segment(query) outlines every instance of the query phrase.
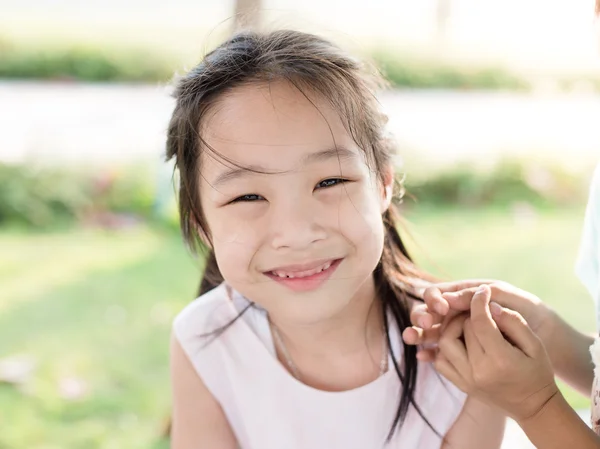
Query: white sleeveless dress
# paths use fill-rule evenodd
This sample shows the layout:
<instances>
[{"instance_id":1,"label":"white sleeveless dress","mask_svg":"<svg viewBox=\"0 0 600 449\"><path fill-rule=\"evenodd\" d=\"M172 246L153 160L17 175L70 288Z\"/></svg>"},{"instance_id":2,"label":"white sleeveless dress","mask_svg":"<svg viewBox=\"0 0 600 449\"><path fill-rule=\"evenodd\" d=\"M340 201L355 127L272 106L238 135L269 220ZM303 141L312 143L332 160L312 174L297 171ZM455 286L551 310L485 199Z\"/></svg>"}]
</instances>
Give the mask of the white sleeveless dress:
<instances>
[{"instance_id":1,"label":"white sleeveless dress","mask_svg":"<svg viewBox=\"0 0 600 449\"><path fill-rule=\"evenodd\" d=\"M214 339L201 336L231 322L248 303L246 299L223 284L189 304L174 320L174 333L201 379L220 404L242 449L372 449L386 448L429 449L440 448L442 441L429 427L412 406L400 432L396 432L390 443L386 441L398 404L401 385L394 370L389 370L375 381L350 391L332 392L317 390L296 380L278 361L265 312L255 306L249 309L223 333ZM466 396L452 384L435 372L430 363L419 363L417 387L415 397L424 415L442 436L449 430L462 409ZM394 353L400 360L402 349L398 331L393 333Z\"/></svg>"}]
</instances>

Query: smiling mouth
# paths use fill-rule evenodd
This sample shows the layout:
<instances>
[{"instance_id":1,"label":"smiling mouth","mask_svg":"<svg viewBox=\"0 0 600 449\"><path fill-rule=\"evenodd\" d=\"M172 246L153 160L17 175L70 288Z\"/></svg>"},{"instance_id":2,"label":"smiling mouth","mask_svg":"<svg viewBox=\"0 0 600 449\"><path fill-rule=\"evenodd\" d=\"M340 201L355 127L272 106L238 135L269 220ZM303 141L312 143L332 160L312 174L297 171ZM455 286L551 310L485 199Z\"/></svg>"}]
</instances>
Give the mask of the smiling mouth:
<instances>
[{"instance_id":1,"label":"smiling mouth","mask_svg":"<svg viewBox=\"0 0 600 449\"><path fill-rule=\"evenodd\" d=\"M333 259L316 261L312 263L282 267L271 270L264 273L267 277L296 292L305 292L315 290L325 283L332 275L343 260L343 258L338 259Z\"/></svg>"},{"instance_id":2,"label":"smiling mouth","mask_svg":"<svg viewBox=\"0 0 600 449\"><path fill-rule=\"evenodd\" d=\"M285 269L278 269L267 272L269 274L283 279L287 279L304 278L312 276L327 270L339 259L334 259L326 262L316 267L311 269L298 271L299 270Z\"/></svg>"}]
</instances>

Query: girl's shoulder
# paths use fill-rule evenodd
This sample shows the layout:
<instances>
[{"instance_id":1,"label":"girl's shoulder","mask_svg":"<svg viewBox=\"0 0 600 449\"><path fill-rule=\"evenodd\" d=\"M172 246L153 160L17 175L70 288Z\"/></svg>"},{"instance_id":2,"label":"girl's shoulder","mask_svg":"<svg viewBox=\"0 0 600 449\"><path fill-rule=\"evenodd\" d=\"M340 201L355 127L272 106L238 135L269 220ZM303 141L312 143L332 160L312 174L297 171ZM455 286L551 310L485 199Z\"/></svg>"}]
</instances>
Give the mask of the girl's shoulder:
<instances>
[{"instance_id":1,"label":"girl's shoulder","mask_svg":"<svg viewBox=\"0 0 600 449\"><path fill-rule=\"evenodd\" d=\"M213 396L220 399L228 391L227 382L222 369L224 365L223 360L228 357L228 353L231 349L243 344L243 340L235 329L236 319L239 315L233 302L230 289L225 283L202 295L186 306L174 319L172 329L174 337L179 344L197 373Z\"/></svg>"},{"instance_id":2,"label":"girl's shoulder","mask_svg":"<svg viewBox=\"0 0 600 449\"><path fill-rule=\"evenodd\" d=\"M173 322L173 330L175 335L182 344L187 340L192 339L196 340L205 336L209 336L228 324L235 318L236 314L235 310L232 305L230 293L227 286L224 283L202 295L194 300L178 313Z\"/></svg>"}]
</instances>

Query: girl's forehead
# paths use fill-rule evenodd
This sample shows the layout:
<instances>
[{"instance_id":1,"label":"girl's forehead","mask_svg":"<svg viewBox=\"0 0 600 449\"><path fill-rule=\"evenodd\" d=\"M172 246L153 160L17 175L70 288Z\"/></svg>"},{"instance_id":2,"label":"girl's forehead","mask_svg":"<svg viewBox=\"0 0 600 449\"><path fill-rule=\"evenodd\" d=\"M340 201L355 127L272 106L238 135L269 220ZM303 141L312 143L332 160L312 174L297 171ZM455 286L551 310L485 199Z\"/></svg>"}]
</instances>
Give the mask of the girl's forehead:
<instances>
[{"instance_id":1,"label":"girl's forehead","mask_svg":"<svg viewBox=\"0 0 600 449\"><path fill-rule=\"evenodd\" d=\"M247 153L249 148L293 148L295 152L335 146L351 147L356 145L344 127L339 115L327 102L315 95L309 95L284 82L275 82L267 84L250 85L239 88L228 94L218 101L212 113L201 128L201 133L209 145L217 151L232 156Z\"/></svg>"}]
</instances>

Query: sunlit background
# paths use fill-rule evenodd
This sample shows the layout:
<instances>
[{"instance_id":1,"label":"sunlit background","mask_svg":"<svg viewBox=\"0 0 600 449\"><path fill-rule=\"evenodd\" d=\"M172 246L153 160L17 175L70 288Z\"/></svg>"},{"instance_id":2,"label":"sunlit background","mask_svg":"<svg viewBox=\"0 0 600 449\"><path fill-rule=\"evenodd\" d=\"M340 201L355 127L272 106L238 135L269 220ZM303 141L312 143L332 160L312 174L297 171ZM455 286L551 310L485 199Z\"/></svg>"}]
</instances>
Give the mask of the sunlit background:
<instances>
[{"instance_id":1,"label":"sunlit background","mask_svg":"<svg viewBox=\"0 0 600 449\"><path fill-rule=\"evenodd\" d=\"M593 0L376 0L362 1L320 0L204 1L106 0L101 2L0 0L0 449L166 448L169 411L168 344L172 317L194 298L203 262L190 257L178 235L171 167L163 162L165 130L173 105L169 95L171 77L191 67L239 25L238 16L267 28L291 27L322 34L377 65L391 84L379 97L398 142L408 193L402 207L416 260L442 278L487 277L503 279L536 293L581 330L594 331L593 303L572 273L591 170L600 157L600 42L593 16ZM513 425L506 437L506 448L529 448ZM590 401L563 387L571 404L585 415ZM260 14L234 15L245 4L260 4Z\"/></svg>"}]
</instances>

